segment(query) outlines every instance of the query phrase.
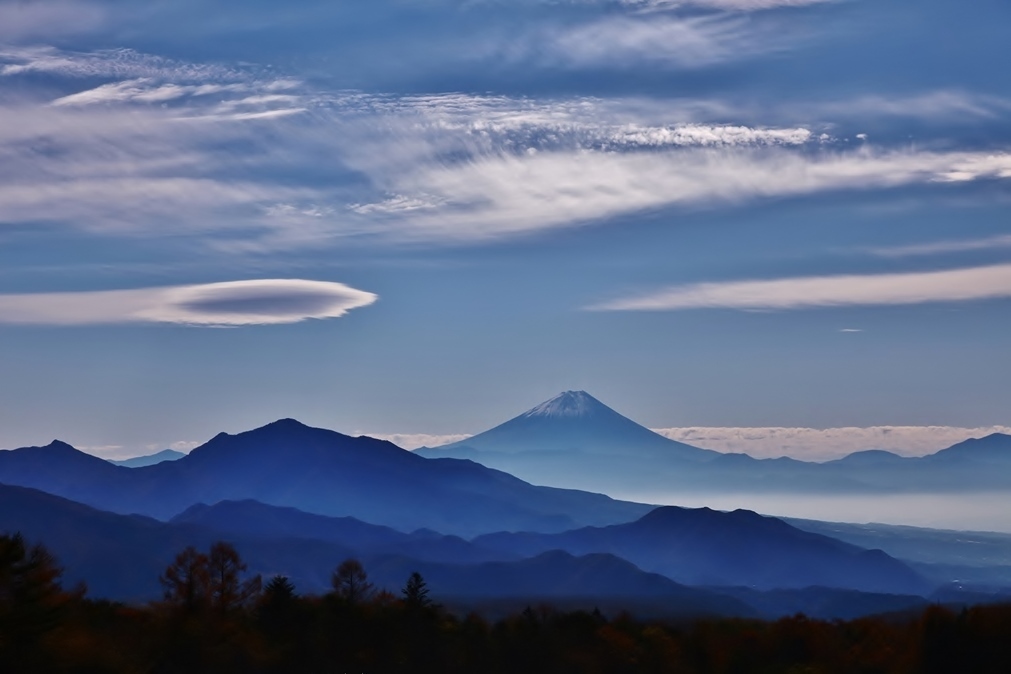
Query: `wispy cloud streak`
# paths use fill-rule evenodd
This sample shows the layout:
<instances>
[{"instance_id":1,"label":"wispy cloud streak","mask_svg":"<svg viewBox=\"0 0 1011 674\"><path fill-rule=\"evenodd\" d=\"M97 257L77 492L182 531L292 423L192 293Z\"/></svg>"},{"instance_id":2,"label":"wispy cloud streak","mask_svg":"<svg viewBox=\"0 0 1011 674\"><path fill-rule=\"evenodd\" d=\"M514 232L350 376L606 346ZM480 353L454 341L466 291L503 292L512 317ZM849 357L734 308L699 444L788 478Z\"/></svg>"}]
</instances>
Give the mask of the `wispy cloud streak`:
<instances>
[{"instance_id":1,"label":"wispy cloud streak","mask_svg":"<svg viewBox=\"0 0 1011 674\"><path fill-rule=\"evenodd\" d=\"M769 50L777 45L776 40L761 40L750 25L737 19L723 16L682 17L671 15L642 16L629 15L609 17L584 24L556 29L536 40L540 59L569 68L608 67L627 67L629 63L673 66L683 68L697 68Z\"/></svg>"},{"instance_id":2,"label":"wispy cloud streak","mask_svg":"<svg viewBox=\"0 0 1011 674\"><path fill-rule=\"evenodd\" d=\"M645 10L662 10L675 9L681 7L696 7L719 10L747 12L781 8L799 7L841 1L839 0L622 0L622 4L633 8Z\"/></svg>"},{"instance_id":3,"label":"wispy cloud streak","mask_svg":"<svg viewBox=\"0 0 1011 674\"><path fill-rule=\"evenodd\" d=\"M1011 248L1011 235L998 235L990 237L976 239L941 241L919 244L875 248L870 250L872 254L882 257L893 257L898 258L905 257L939 255L964 252Z\"/></svg>"},{"instance_id":4,"label":"wispy cloud streak","mask_svg":"<svg viewBox=\"0 0 1011 674\"><path fill-rule=\"evenodd\" d=\"M465 163L419 167L410 173L387 176L387 192L398 197L418 197L441 204L401 222L401 235L440 238L480 239L589 222L632 212L684 204L737 202L761 197L801 195L843 189L879 189L914 184L1011 177L1011 155L982 153L866 152L804 154L772 149L760 153L752 150L726 151L691 150L665 153L562 152L482 156Z\"/></svg>"},{"instance_id":5,"label":"wispy cloud streak","mask_svg":"<svg viewBox=\"0 0 1011 674\"><path fill-rule=\"evenodd\" d=\"M0 76L7 77L39 73L72 78L109 78L124 79L147 78L166 78L178 81L200 81L226 79L243 79L249 77L250 72L220 66L182 62L125 48L85 52L64 51L50 46L28 46L20 47L0 46Z\"/></svg>"},{"instance_id":6,"label":"wispy cloud streak","mask_svg":"<svg viewBox=\"0 0 1011 674\"><path fill-rule=\"evenodd\" d=\"M752 310L777 310L860 305L893 305L982 300L1011 297L1011 264L962 269L914 273L824 276L693 284L678 286L642 295L614 300L591 306L593 310L618 311L663 311L708 308Z\"/></svg>"},{"instance_id":7,"label":"wispy cloud streak","mask_svg":"<svg viewBox=\"0 0 1011 674\"><path fill-rule=\"evenodd\" d=\"M459 94L403 96L314 91L300 81L247 70L187 64L128 51L83 53L20 49L6 54L8 74L42 70L67 77L96 72L113 81L41 101L0 102L0 222L6 226L57 225L106 234L158 236L169 230L207 237L242 232L210 243L236 250L273 250L353 237L384 241L481 241L588 223L642 211L689 205L715 205L761 198L812 194L834 190L877 190L916 184L1011 177L1011 155L1003 151L942 152L905 148L888 150L868 143L859 150L806 126L714 123L734 116L734 106L714 101L574 98L534 99Z\"/></svg>"}]
</instances>

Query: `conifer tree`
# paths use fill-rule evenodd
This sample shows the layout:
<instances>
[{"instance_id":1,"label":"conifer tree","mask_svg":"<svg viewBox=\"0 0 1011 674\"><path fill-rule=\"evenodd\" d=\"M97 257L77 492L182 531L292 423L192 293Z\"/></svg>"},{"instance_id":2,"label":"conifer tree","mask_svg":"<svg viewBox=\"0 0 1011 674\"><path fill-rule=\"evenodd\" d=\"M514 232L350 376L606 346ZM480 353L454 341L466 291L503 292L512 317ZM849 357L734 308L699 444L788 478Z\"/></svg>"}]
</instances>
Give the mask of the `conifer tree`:
<instances>
[{"instance_id":1,"label":"conifer tree","mask_svg":"<svg viewBox=\"0 0 1011 674\"><path fill-rule=\"evenodd\" d=\"M428 596L429 592L427 584L419 572L415 571L409 577L402 591L404 598L405 605L410 609L416 610L429 607L432 603Z\"/></svg>"}]
</instances>

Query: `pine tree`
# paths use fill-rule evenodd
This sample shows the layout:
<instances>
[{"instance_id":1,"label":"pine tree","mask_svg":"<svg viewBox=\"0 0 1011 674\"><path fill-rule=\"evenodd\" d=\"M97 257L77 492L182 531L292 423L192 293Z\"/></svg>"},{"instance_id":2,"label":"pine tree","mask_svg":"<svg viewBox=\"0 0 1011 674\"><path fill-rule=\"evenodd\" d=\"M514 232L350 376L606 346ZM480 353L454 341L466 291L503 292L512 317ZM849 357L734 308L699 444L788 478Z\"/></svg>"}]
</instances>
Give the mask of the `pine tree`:
<instances>
[{"instance_id":1,"label":"pine tree","mask_svg":"<svg viewBox=\"0 0 1011 674\"><path fill-rule=\"evenodd\" d=\"M415 571L409 577L402 591L405 604L409 609L416 610L429 607L432 603L428 596L429 592L427 584L419 572Z\"/></svg>"},{"instance_id":2,"label":"pine tree","mask_svg":"<svg viewBox=\"0 0 1011 674\"><path fill-rule=\"evenodd\" d=\"M59 583L62 572L54 557L41 545L28 546L19 532L12 535L0 534L0 661L10 662L17 659L19 654L30 652L38 639L58 625L65 606L73 598L83 596L85 591L83 586L72 593L65 592Z\"/></svg>"}]
</instances>

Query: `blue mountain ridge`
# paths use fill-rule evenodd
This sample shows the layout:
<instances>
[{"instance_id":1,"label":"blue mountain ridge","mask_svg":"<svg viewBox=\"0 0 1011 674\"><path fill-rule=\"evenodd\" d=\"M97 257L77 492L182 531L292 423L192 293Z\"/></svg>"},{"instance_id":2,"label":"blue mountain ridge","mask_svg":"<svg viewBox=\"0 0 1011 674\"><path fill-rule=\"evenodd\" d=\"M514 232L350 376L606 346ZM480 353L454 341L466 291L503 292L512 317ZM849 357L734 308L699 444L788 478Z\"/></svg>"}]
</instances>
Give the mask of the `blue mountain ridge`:
<instances>
[{"instance_id":1,"label":"blue mountain ridge","mask_svg":"<svg viewBox=\"0 0 1011 674\"><path fill-rule=\"evenodd\" d=\"M867 550L821 535L802 531L780 520L743 510L727 513L704 508L660 507L634 522L603 527L589 527L556 534L518 533L499 533L480 536L473 541L483 547L531 555L560 548L574 554L584 554L589 551L608 552L628 560L645 570L656 572L688 585L742 585L758 589L783 589L823 586L874 592L920 594L929 591L929 584L904 564L879 550Z\"/></svg>"},{"instance_id":2,"label":"blue mountain ridge","mask_svg":"<svg viewBox=\"0 0 1011 674\"><path fill-rule=\"evenodd\" d=\"M757 459L743 453L721 454L670 440L624 417L583 391L567 391L492 429L446 446L416 450L422 456L466 458L536 483L591 490L609 494L701 492L747 492L821 494L972 492L982 490L1011 490L1011 436L1000 434L965 441L926 457L908 458L879 450L857 452L839 460L822 463L807 462L789 458Z\"/></svg>"},{"instance_id":3,"label":"blue mountain ridge","mask_svg":"<svg viewBox=\"0 0 1011 674\"><path fill-rule=\"evenodd\" d=\"M253 574L289 576L301 592L318 593L328 591L331 571L344 559L354 555L362 559L377 587L396 591L413 571L421 570L434 593L459 600L495 597L558 598L604 598L669 602L668 613L684 615L752 615L756 612L745 603L711 591L688 588L660 575L643 572L628 562L608 554L577 556L557 551L522 559L511 558L465 564L458 561L419 560L396 552L375 550L357 540L328 541L292 536L238 535L185 522L167 523L140 516L119 515L98 510L35 490L0 485L0 532L21 532L30 542L43 542L65 567L68 584L86 582L91 596L130 601L147 601L160 596L159 574L187 544L203 549L223 537L235 545ZM374 536L391 536L391 530L375 527ZM355 525L361 534L371 526L358 521Z\"/></svg>"},{"instance_id":4,"label":"blue mountain ridge","mask_svg":"<svg viewBox=\"0 0 1011 674\"><path fill-rule=\"evenodd\" d=\"M355 438L288 419L236 435L220 434L179 460L140 468L117 467L56 440L49 445L0 452L0 482L35 488L105 510L126 514L139 513L164 520L197 503L211 503L231 499L255 499L268 504L293 507L323 515L352 516L405 531L428 527L447 534L470 535L499 530L560 531L585 524L601 524L632 520L650 510L652 506L615 500L599 494L531 485L508 474L467 461L452 459L429 460L384 441L366 437Z\"/></svg>"},{"instance_id":5,"label":"blue mountain ridge","mask_svg":"<svg viewBox=\"0 0 1011 674\"><path fill-rule=\"evenodd\" d=\"M226 539L238 547L251 573L288 575L301 592L318 593L328 590L330 572L339 561L353 555L361 558L375 584L395 591L412 571L421 571L436 597L462 610L483 606L550 601L566 605L632 608L663 616L720 615L786 615L801 607L823 617L841 617L924 604L923 598L892 593L874 593L817 587L769 592L737 585L695 589L643 569L612 553L595 552L579 555L556 549L530 555L490 550L480 544L423 530L409 535L349 518L330 518L248 501L194 506L167 523L141 516L108 513L32 489L0 485L0 532L20 531L31 541L41 541L51 549L65 567L68 583L87 582L91 596L141 602L159 596L158 575L186 544L205 549L215 540ZM646 530L664 529L668 514L648 516L637 523ZM712 517L712 513L687 510L688 516ZM671 541L660 538L656 541L661 547ZM460 550L471 548L469 560ZM837 543L840 550L854 548Z\"/></svg>"}]
</instances>

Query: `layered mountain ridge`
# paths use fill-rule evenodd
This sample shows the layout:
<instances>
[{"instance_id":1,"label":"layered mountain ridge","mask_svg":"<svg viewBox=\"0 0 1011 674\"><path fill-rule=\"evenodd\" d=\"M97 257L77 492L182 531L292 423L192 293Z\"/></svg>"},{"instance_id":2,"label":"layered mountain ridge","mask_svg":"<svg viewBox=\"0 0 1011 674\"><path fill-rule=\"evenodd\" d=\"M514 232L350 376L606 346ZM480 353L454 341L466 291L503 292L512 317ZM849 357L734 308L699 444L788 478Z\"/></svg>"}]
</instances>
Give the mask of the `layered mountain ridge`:
<instances>
[{"instance_id":1,"label":"layered mountain ridge","mask_svg":"<svg viewBox=\"0 0 1011 674\"><path fill-rule=\"evenodd\" d=\"M743 453L725 454L670 440L626 418L584 391L567 391L487 431L441 447L418 449L419 454L429 457L451 457L468 459L511 473L531 482L616 494L666 493L674 497L680 492L826 494L973 492L983 490L1011 490L1011 446L1011 436L999 434L965 441L926 457L911 458L880 450L858 452L836 461L817 463L787 458L757 459Z\"/></svg>"},{"instance_id":2,"label":"layered mountain ridge","mask_svg":"<svg viewBox=\"0 0 1011 674\"><path fill-rule=\"evenodd\" d=\"M376 586L396 591L411 572L421 572L434 593L460 607L474 607L490 599L506 602L560 601L589 608L599 604L619 610L633 607L666 616L721 615L749 616L790 614L795 606L813 606L828 591L823 588L803 588L785 596L753 588L747 600L738 599L746 577L723 576L721 587L697 588L678 582L668 573L652 572L608 550L576 553L561 545L530 552L522 545L504 545L502 537L523 536L504 534L469 541L424 530L408 534L349 518L330 518L248 500L194 505L167 523L137 515L112 514L29 488L0 485L0 532L20 531L31 541L43 541L65 566L68 582L86 581L91 596L141 602L159 597L158 576L184 546L207 549L214 540L226 539L238 548L252 573L286 575L302 592L319 593L328 590L330 573L341 560L353 556L362 560ZM836 617L861 607L920 606L924 598L897 593L904 588L898 584L889 594L875 595L851 588L851 579L837 575L833 597L846 598L823 610L824 617ZM658 550L692 543L670 526L669 513L651 514L630 525L646 546L650 537ZM715 537L723 536L712 525L740 518L740 514L685 511L686 518L700 516ZM858 548L835 542L834 546L847 554ZM804 538L804 534L780 522L781 528Z\"/></svg>"},{"instance_id":3,"label":"layered mountain ridge","mask_svg":"<svg viewBox=\"0 0 1011 674\"><path fill-rule=\"evenodd\" d=\"M656 506L617 500L587 491L536 486L507 473L459 458L425 458L438 450L411 453L387 441L346 435L284 419L241 434L219 434L181 459L137 467L116 466L57 440L46 446L0 451L0 531L21 531L50 546L101 596L150 599L158 573L184 545L206 546L218 538L233 541L259 572L288 574L309 590L325 590L332 567L346 556L359 555L374 569L376 579L395 587L410 570L424 570L451 596L516 601L518 596L628 598L682 601L693 611L750 615L812 605L843 616L864 606L891 607L919 602L936 584L967 577L988 581L1005 577L995 571L972 572L972 560L956 556L938 557L937 533L892 549L917 553L916 569L876 548L871 531L813 523L799 527L743 509L732 512ZM455 450L540 467L556 465L572 479L655 480L674 490L715 475L723 484L763 482L769 489L802 475L805 489L831 484L856 490L874 488L867 476L895 482L911 468L914 479L970 480L981 472L1001 480L1011 438L997 435L963 443L923 459L907 459L884 452L864 452L825 465L784 459L761 461L742 454L725 455L673 442L618 414L585 392L568 391L497 427L457 445ZM690 587L737 588L717 598ZM835 530L852 541L847 544L830 535Z\"/></svg>"},{"instance_id":4,"label":"layered mountain ridge","mask_svg":"<svg viewBox=\"0 0 1011 674\"><path fill-rule=\"evenodd\" d=\"M237 435L219 434L181 459L140 468L123 468L79 451L64 443L0 452L0 483L31 487L109 511L126 514L139 513L161 519L170 518L195 503L211 503L231 499L250 499L324 515L351 516L406 531L429 527L444 533L468 535L495 530L561 531L581 524L625 522L646 513L651 506L615 500L599 494L532 485L505 473L470 462L453 459L428 460L385 441L366 437L352 437L285 419Z\"/></svg>"}]
</instances>

